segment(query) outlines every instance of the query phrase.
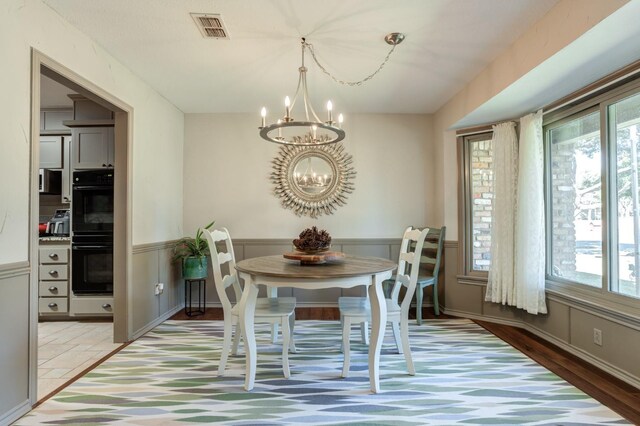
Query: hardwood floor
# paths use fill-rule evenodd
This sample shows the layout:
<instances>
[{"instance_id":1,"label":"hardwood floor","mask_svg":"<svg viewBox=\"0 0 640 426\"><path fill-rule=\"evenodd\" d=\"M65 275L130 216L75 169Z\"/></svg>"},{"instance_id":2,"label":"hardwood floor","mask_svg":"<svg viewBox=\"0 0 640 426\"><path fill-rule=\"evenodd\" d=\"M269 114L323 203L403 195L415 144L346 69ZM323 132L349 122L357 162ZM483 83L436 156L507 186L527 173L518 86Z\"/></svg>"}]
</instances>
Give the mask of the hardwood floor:
<instances>
[{"instance_id":1,"label":"hardwood floor","mask_svg":"<svg viewBox=\"0 0 640 426\"><path fill-rule=\"evenodd\" d=\"M487 330L534 360L557 375L616 412L634 424L640 425L640 390L591 365L577 357L538 337L527 331L515 327L481 321L474 321ZM303 320L313 319L318 320L339 320L339 312L337 308L296 308L296 319ZM182 310L171 318L177 320L223 320L222 308L208 308L204 315L189 317ZM444 314L436 317L432 309L424 308L423 313L423 319L437 319L458 318ZM415 311L410 311L410 318L415 319Z\"/></svg>"}]
</instances>

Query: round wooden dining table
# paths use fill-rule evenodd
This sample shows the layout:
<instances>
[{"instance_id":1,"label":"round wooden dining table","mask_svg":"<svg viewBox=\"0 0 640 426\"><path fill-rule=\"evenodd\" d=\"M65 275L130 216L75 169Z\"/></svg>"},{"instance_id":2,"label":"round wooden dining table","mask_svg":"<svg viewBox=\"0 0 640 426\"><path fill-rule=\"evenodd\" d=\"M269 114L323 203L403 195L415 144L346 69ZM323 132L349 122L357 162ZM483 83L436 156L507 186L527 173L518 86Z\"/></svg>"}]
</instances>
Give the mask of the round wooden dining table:
<instances>
[{"instance_id":1,"label":"round wooden dining table","mask_svg":"<svg viewBox=\"0 0 640 426\"><path fill-rule=\"evenodd\" d=\"M272 288L289 287L305 289L348 288L362 285L367 286L372 310L371 327L372 331L368 356L371 391L377 394L380 390L379 377L379 360L387 319L386 304L382 286L383 281L390 278L393 270L397 267L396 263L383 258L347 256L340 261L313 265L301 265L299 261L286 259L278 255L252 258L240 261L236 265L236 269L245 286L239 306L239 323L245 339L245 390L253 389L255 380L257 361L257 354L254 327L254 319L255 307L258 294L258 285L265 285Z\"/></svg>"}]
</instances>

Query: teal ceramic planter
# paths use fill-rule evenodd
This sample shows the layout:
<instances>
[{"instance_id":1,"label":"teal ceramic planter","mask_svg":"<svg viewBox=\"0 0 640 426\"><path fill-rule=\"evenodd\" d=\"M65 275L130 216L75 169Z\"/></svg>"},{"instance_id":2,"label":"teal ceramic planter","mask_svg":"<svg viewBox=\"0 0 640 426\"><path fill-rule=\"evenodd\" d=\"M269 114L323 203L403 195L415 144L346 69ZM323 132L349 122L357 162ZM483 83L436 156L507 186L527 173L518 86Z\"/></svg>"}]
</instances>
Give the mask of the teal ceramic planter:
<instances>
[{"instance_id":1,"label":"teal ceramic planter","mask_svg":"<svg viewBox=\"0 0 640 426\"><path fill-rule=\"evenodd\" d=\"M182 277L185 279L202 279L207 277L207 271L208 259L205 257L188 257L183 259L182 266Z\"/></svg>"}]
</instances>

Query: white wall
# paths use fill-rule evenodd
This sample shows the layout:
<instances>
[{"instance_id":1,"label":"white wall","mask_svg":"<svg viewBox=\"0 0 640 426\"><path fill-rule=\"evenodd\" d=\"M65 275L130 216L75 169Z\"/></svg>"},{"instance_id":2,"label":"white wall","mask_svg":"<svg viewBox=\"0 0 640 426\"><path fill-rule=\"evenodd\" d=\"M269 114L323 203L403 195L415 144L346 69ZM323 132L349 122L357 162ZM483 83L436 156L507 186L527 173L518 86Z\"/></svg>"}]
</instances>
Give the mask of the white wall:
<instances>
[{"instance_id":1,"label":"white wall","mask_svg":"<svg viewBox=\"0 0 640 426\"><path fill-rule=\"evenodd\" d=\"M133 123L133 244L167 240L181 236L182 216L182 160L183 114L113 58L105 51L38 0L4 0L0 13L0 55L2 62L0 85L0 127L4 130L0 139L0 258L0 264L27 260L29 206L30 60L31 46L51 57L134 108Z\"/></svg>"},{"instance_id":2,"label":"white wall","mask_svg":"<svg viewBox=\"0 0 640 426\"><path fill-rule=\"evenodd\" d=\"M30 112L31 47L37 49L121 100L133 107L133 171L132 176L133 244L174 239L182 235L182 157L184 115L177 109L87 37L38 0L2 0L0 10L0 55L2 66L0 72L0 127L2 131L0 138L0 271L11 279L0 280L0 312L29 312L29 242ZM0 340L5 348L0 355L0 424L18 412L9 413L17 407L28 407L28 370L25 364L16 361L29 359L28 328L23 320L18 328L5 321L0 326ZM20 281L10 277L20 273Z\"/></svg>"},{"instance_id":3,"label":"white wall","mask_svg":"<svg viewBox=\"0 0 640 426\"><path fill-rule=\"evenodd\" d=\"M344 125L348 137L343 141L346 151L353 156L356 175L354 192L348 196L348 202L331 215L314 219L296 216L291 210L281 207L279 199L273 195L273 186L269 178L272 159L278 154L279 146L265 141L258 136L259 116L252 114L185 114L184 182L184 214L185 232L190 234L214 218L217 226L227 226L233 238L294 238L304 228L314 225L326 229L336 238L398 238L407 225L433 224L437 207L432 201L432 192L435 185L434 170L436 159L432 151L432 118L428 115L349 115Z\"/></svg>"}]
</instances>

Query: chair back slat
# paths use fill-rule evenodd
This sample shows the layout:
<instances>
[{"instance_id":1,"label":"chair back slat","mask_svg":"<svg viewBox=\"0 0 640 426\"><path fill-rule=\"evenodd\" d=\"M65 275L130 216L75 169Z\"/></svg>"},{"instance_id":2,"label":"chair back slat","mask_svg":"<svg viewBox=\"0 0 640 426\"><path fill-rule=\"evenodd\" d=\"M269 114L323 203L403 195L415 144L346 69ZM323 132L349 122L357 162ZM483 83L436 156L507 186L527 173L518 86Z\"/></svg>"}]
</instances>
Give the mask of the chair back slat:
<instances>
[{"instance_id":1,"label":"chair back slat","mask_svg":"<svg viewBox=\"0 0 640 426\"><path fill-rule=\"evenodd\" d=\"M416 285L418 279L421 256L416 254L421 254L425 239L429 231L428 227L422 230L409 227L404 232L400 250L398 266L395 282L391 294L391 299L397 303L401 286L407 287L405 293L401 306L402 311L407 310L403 314L407 314Z\"/></svg>"},{"instance_id":2,"label":"chair back slat","mask_svg":"<svg viewBox=\"0 0 640 426\"><path fill-rule=\"evenodd\" d=\"M212 267L216 291L223 307L224 316L231 315L232 304L226 292L227 287L232 286L236 297L236 303L241 299L242 291L235 267L235 257L231 238L226 228L222 228L211 231L203 229L203 234L207 240L212 262ZM222 268L226 263L229 273L223 275Z\"/></svg>"}]
</instances>

